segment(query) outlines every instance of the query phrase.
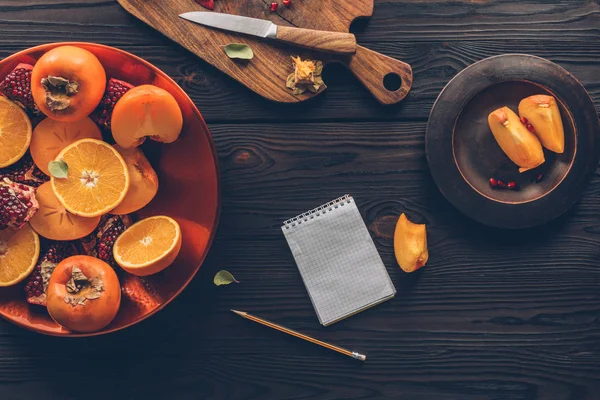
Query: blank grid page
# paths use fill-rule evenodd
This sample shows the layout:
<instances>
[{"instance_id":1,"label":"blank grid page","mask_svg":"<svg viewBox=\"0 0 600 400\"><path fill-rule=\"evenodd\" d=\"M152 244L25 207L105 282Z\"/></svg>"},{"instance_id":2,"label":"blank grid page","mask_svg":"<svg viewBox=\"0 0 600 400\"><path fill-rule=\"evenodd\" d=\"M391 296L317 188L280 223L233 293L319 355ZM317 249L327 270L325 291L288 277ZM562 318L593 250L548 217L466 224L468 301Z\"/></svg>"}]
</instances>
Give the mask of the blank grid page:
<instances>
[{"instance_id":1,"label":"blank grid page","mask_svg":"<svg viewBox=\"0 0 600 400\"><path fill-rule=\"evenodd\" d=\"M286 222L282 229L300 271L301 275L321 324L328 325L394 296L395 289L352 197L347 196Z\"/></svg>"}]
</instances>

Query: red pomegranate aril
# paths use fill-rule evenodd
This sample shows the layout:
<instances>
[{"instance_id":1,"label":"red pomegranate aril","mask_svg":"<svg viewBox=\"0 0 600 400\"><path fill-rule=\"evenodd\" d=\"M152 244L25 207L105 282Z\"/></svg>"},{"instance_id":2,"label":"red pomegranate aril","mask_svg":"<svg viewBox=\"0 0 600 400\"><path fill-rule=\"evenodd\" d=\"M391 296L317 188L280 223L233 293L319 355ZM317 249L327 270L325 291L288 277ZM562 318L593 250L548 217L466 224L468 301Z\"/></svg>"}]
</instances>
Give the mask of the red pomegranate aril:
<instances>
[{"instance_id":1,"label":"red pomegranate aril","mask_svg":"<svg viewBox=\"0 0 600 400\"><path fill-rule=\"evenodd\" d=\"M98 106L90 116L91 119L102 128L110 130L111 126L111 119L113 110L116 104L124 94L134 87L132 84L118 79L110 78L108 82L103 99Z\"/></svg>"},{"instance_id":2,"label":"red pomegranate aril","mask_svg":"<svg viewBox=\"0 0 600 400\"><path fill-rule=\"evenodd\" d=\"M35 214L39 208L39 204L35 197L35 189L32 187L15 183L5 177L0 182L0 231L5 230L17 230L24 226Z\"/></svg>"},{"instance_id":3,"label":"red pomegranate aril","mask_svg":"<svg viewBox=\"0 0 600 400\"><path fill-rule=\"evenodd\" d=\"M275 12L276 11L278 7L278 3L274 2L272 2L270 6L270 10L271 12Z\"/></svg>"},{"instance_id":4,"label":"red pomegranate aril","mask_svg":"<svg viewBox=\"0 0 600 400\"><path fill-rule=\"evenodd\" d=\"M53 241L44 243L43 250L36 266L33 272L27 279L25 289L27 301L28 303L36 305L46 306L46 291L48 282L53 271L57 264L66 258L77 254L77 250L71 242L55 242Z\"/></svg>"},{"instance_id":5,"label":"red pomegranate aril","mask_svg":"<svg viewBox=\"0 0 600 400\"><path fill-rule=\"evenodd\" d=\"M536 182L538 182L538 183L542 181L543 177L543 174L538 174L536 178Z\"/></svg>"},{"instance_id":6,"label":"red pomegranate aril","mask_svg":"<svg viewBox=\"0 0 600 400\"><path fill-rule=\"evenodd\" d=\"M528 124L528 120L526 118L522 117L520 117L520 122L521 120L522 124L526 126Z\"/></svg>"},{"instance_id":7,"label":"red pomegranate aril","mask_svg":"<svg viewBox=\"0 0 600 400\"><path fill-rule=\"evenodd\" d=\"M516 182L512 181L510 182L508 182L507 187L510 189L515 189L516 187Z\"/></svg>"},{"instance_id":8,"label":"red pomegranate aril","mask_svg":"<svg viewBox=\"0 0 600 400\"><path fill-rule=\"evenodd\" d=\"M498 180L497 185L498 183L498 187L503 188L507 187L506 186L506 183L504 181L500 180Z\"/></svg>"},{"instance_id":9,"label":"red pomegranate aril","mask_svg":"<svg viewBox=\"0 0 600 400\"><path fill-rule=\"evenodd\" d=\"M214 0L195 0L196 2L197 3L210 10L214 10Z\"/></svg>"},{"instance_id":10,"label":"red pomegranate aril","mask_svg":"<svg viewBox=\"0 0 600 400\"><path fill-rule=\"evenodd\" d=\"M526 127L530 132L535 132L535 131L534 127L530 124L527 124Z\"/></svg>"},{"instance_id":11,"label":"red pomegranate aril","mask_svg":"<svg viewBox=\"0 0 600 400\"><path fill-rule=\"evenodd\" d=\"M490 178L489 181L490 185L495 188L496 187L498 186L498 181L494 178Z\"/></svg>"},{"instance_id":12,"label":"red pomegranate aril","mask_svg":"<svg viewBox=\"0 0 600 400\"><path fill-rule=\"evenodd\" d=\"M0 82L0 92L13 101L17 102L25 109L34 115L38 115L40 114L39 110L35 104L31 91L31 72L34 66L24 63L20 63Z\"/></svg>"},{"instance_id":13,"label":"red pomegranate aril","mask_svg":"<svg viewBox=\"0 0 600 400\"><path fill-rule=\"evenodd\" d=\"M288 7L291 6L291 2L292 4L291 0L283 0L283 1L284 6Z\"/></svg>"}]
</instances>

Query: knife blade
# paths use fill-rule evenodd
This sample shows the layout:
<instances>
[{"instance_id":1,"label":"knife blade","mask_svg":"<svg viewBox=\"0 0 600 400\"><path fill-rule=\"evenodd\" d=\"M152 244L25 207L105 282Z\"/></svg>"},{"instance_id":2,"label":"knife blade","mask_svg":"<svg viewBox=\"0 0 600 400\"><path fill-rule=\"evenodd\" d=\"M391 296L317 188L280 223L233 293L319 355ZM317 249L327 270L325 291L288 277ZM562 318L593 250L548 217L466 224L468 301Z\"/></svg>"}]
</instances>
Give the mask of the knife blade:
<instances>
[{"instance_id":1,"label":"knife blade","mask_svg":"<svg viewBox=\"0 0 600 400\"><path fill-rule=\"evenodd\" d=\"M279 26L268 20L214 12L189 12L178 15L182 18L201 25L268 39L276 40L303 47L315 50L341 54L352 54L356 52L357 45L355 35L348 33L323 31L283 26Z\"/></svg>"}]
</instances>

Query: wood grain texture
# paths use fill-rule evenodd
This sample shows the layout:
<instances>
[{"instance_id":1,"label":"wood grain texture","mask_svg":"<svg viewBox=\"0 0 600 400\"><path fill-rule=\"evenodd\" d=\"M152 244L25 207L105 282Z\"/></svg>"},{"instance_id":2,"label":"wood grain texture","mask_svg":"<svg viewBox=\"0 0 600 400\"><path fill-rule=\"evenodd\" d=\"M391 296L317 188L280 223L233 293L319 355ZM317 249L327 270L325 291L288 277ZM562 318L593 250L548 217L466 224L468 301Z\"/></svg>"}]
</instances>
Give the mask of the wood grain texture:
<instances>
[{"instance_id":1,"label":"wood grain texture","mask_svg":"<svg viewBox=\"0 0 600 400\"><path fill-rule=\"evenodd\" d=\"M316 93L308 91L296 96L285 84L287 76L293 71L290 61L291 57L300 53L302 57L327 62L337 61L344 64L353 65L350 69L376 98L384 104L394 104L405 98L412 82L412 71L407 64L371 51L360 51L360 59L355 60L352 56L344 57L345 53L355 53L355 37L347 34L351 22L372 9L372 0L357 2L350 0L327 1L313 0L304 1L295 5L294 13L304 17L302 27L312 29L325 25L324 30L335 31L339 24L333 20L349 21L341 29L345 35L304 30L283 26L278 20L283 19L283 24L294 24L275 13L269 13L267 4L259 0L244 2L233 0L222 0L220 7L224 12L272 20L280 25L278 39L285 42L298 44L305 49L281 44L277 46L263 39L206 27L182 19L177 15L186 12L205 9L198 5L191 5L189 0L117 0L130 13L266 99L284 103L294 103L307 100L320 94L323 90ZM245 43L253 49L255 56L250 62L239 62L228 58L221 48L231 43ZM403 86L398 90L388 90L384 84L383 76L402 71ZM317 48L327 52L338 51L344 54L335 56L308 50ZM320 4L319 11L315 13L314 6ZM370 73L376 71L383 73Z\"/></svg>"},{"instance_id":2,"label":"wood grain texture","mask_svg":"<svg viewBox=\"0 0 600 400\"><path fill-rule=\"evenodd\" d=\"M355 54L357 45L355 35L348 33L323 31L283 26L279 26L277 32L277 40L314 50L342 54Z\"/></svg>"},{"instance_id":3,"label":"wood grain texture","mask_svg":"<svg viewBox=\"0 0 600 400\"><path fill-rule=\"evenodd\" d=\"M450 1L376 0L372 19L354 30L361 45L412 64L416 76L412 91L401 104L382 108L345 67L332 64L325 69L329 90L312 101L294 105L276 104L263 99L128 15L116 2L108 0L0 0L0 58L34 44L64 40L86 40L115 45L145 58L167 72L190 94L208 121L219 152L223 187L223 208L219 233L208 260L190 286L167 308L141 324L110 336L71 341L36 335L0 320L0 399L5 400L39 399L62 400L88 399L329 400L348 399L453 400L598 400L600 391L600 177L597 171L582 200L566 215L542 228L509 234L483 227L465 218L442 198L428 173L424 150L426 119L437 94L458 71L484 57L511 52L531 53L551 60L566 68L586 86L600 111L600 3L591 0L550 2L543 0ZM318 322L279 226L287 218L347 192L353 194L398 292L398 298L325 329ZM403 211L414 221L428 224L430 262L419 274L407 276L395 265L391 238L396 217ZM326 341L367 352L368 361L362 365L240 319L228 311L232 308L244 310ZM230 270L241 283L216 289L211 280L220 268ZM293 8L283 10L287 19L294 18Z\"/></svg>"}]
</instances>

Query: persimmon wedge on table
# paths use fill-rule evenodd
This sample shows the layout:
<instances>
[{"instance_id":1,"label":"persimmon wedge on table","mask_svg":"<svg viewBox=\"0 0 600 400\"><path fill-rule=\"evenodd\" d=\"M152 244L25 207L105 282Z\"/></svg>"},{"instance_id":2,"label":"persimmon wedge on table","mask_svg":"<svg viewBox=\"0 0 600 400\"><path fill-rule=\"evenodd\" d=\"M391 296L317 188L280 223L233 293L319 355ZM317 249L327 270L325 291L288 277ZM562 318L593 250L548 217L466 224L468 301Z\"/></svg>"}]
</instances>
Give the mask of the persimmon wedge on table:
<instances>
[{"instance_id":1,"label":"persimmon wedge on table","mask_svg":"<svg viewBox=\"0 0 600 400\"><path fill-rule=\"evenodd\" d=\"M32 128L30 120L25 111L15 103L5 98L0 96L0 169L9 166L20 160L27 151L31 141L32 135Z\"/></svg>"},{"instance_id":2,"label":"persimmon wedge on table","mask_svg":"<svg viewBox=\"0 0 600 400\"><path fill-rule=\"evenodd\" d=\"M145 276L157 273L163 270L173 263L180 251L182 242L181 230L179 224L171 218L166 216L153 216L137 222L120 235L114 244L113 251L114 258L118 265L131 274L139 276Z\"/></svg>"},{"instance_id":3,"label":"persimmon wedge on table","mask_svg":"<svg viewBox=\"0 0 600 400\"><path fill-rule=\"evenodd\" d=\"M37 189L36 196L40 208L30 221L32 227L40 236L53 240L74 240L79 239L93 232L100 222L100 216L94 217L81 217L68 212L58 200L52 189L51 182L46 182Z\"/></svg>"},{"instance_id":4,"label":"persimmon wedge on table","mask_svg":"<svg viewBox=\"0 0 600 400\"><path fill-rule=\"evenodd\" d=\"M102 65L96 56L87 50L73 46L61 46L48 51L37 61L32 70L31 87L33 98L40 111L50 118L61 121L75 121L86 117L91 114L98 105L104 94L106 85L106 74Z\"/></svg>"},{"instance_id":5,"label":"persimmon wedge on table","mask_svg":"<svg viewBox=\"0 0 600 400\"><path fill-rule=\"evenodd\" d=\"M54 193L65 209L73 214L85 217L96 217L106 214L119 205L125 197L130 185L130 180L127 166L121 155L111 146L105 142L93 139L82 139L68 146L59 153L57 160L64 162L69 170L66 178L57 178L53 176L51 180Z\"/></svg>"},{"instance_id":6,"label":"persimmon wedge on table","mask_svg":"<svg viewBox=\"0 0 600 400\"><path fill-rule=\"evenodd\" d=\"M47 175L50 175L48 164L55 159L58 154L67 146L81 139L90 138L99 140L103 139L99 127L88 117L74 122L62 122L47 118L40 122L33 131L30 147L30 152L33 159L38 168Z\"/></svg>"},{"instance_id":7,"label":"persimmon wedge on table","mask_svg":"<svg viewBox=\"0 0 600 400\"><path fill-rule=\"evenodd\" d=\"M38 234L27 224L19 230L15 232L9 231L0 231L0 287L11 286L20 282L26 278L34 269L40 253L40 240Z\"/></svg>"},{"instance_id":8,"label":"persimmon wedge on table","mask_svg":"<svg viewBox=\"0 0 600 400\"><path fill-rule=\"evenodd\" d=\"M123 148L131 148L136 147L143 143L146 138L163 143L172 143L179 137L183 124L183 118L181 110L175 98L167 91L152 85L143 85L134 88L125 93L117 103L114 108L111 121L112 134L117 144Z\"/></svg>"},{"instance_id":9,"label":"persimmon wedge on table","mask_svg":"<svg viewBox=\"0 0 600 400\"><path fill-rule=\"evenodd\" d=\"M80 332L91 332L99 330L107 326L114 318L119 310L121 299L121 289L118 278L115 272L106 262L93 257L81 255L67 258L57 265L49 280L47 291L47 306L50 316L59 324L73 331Z\"/></svg>"}]
</instances>

